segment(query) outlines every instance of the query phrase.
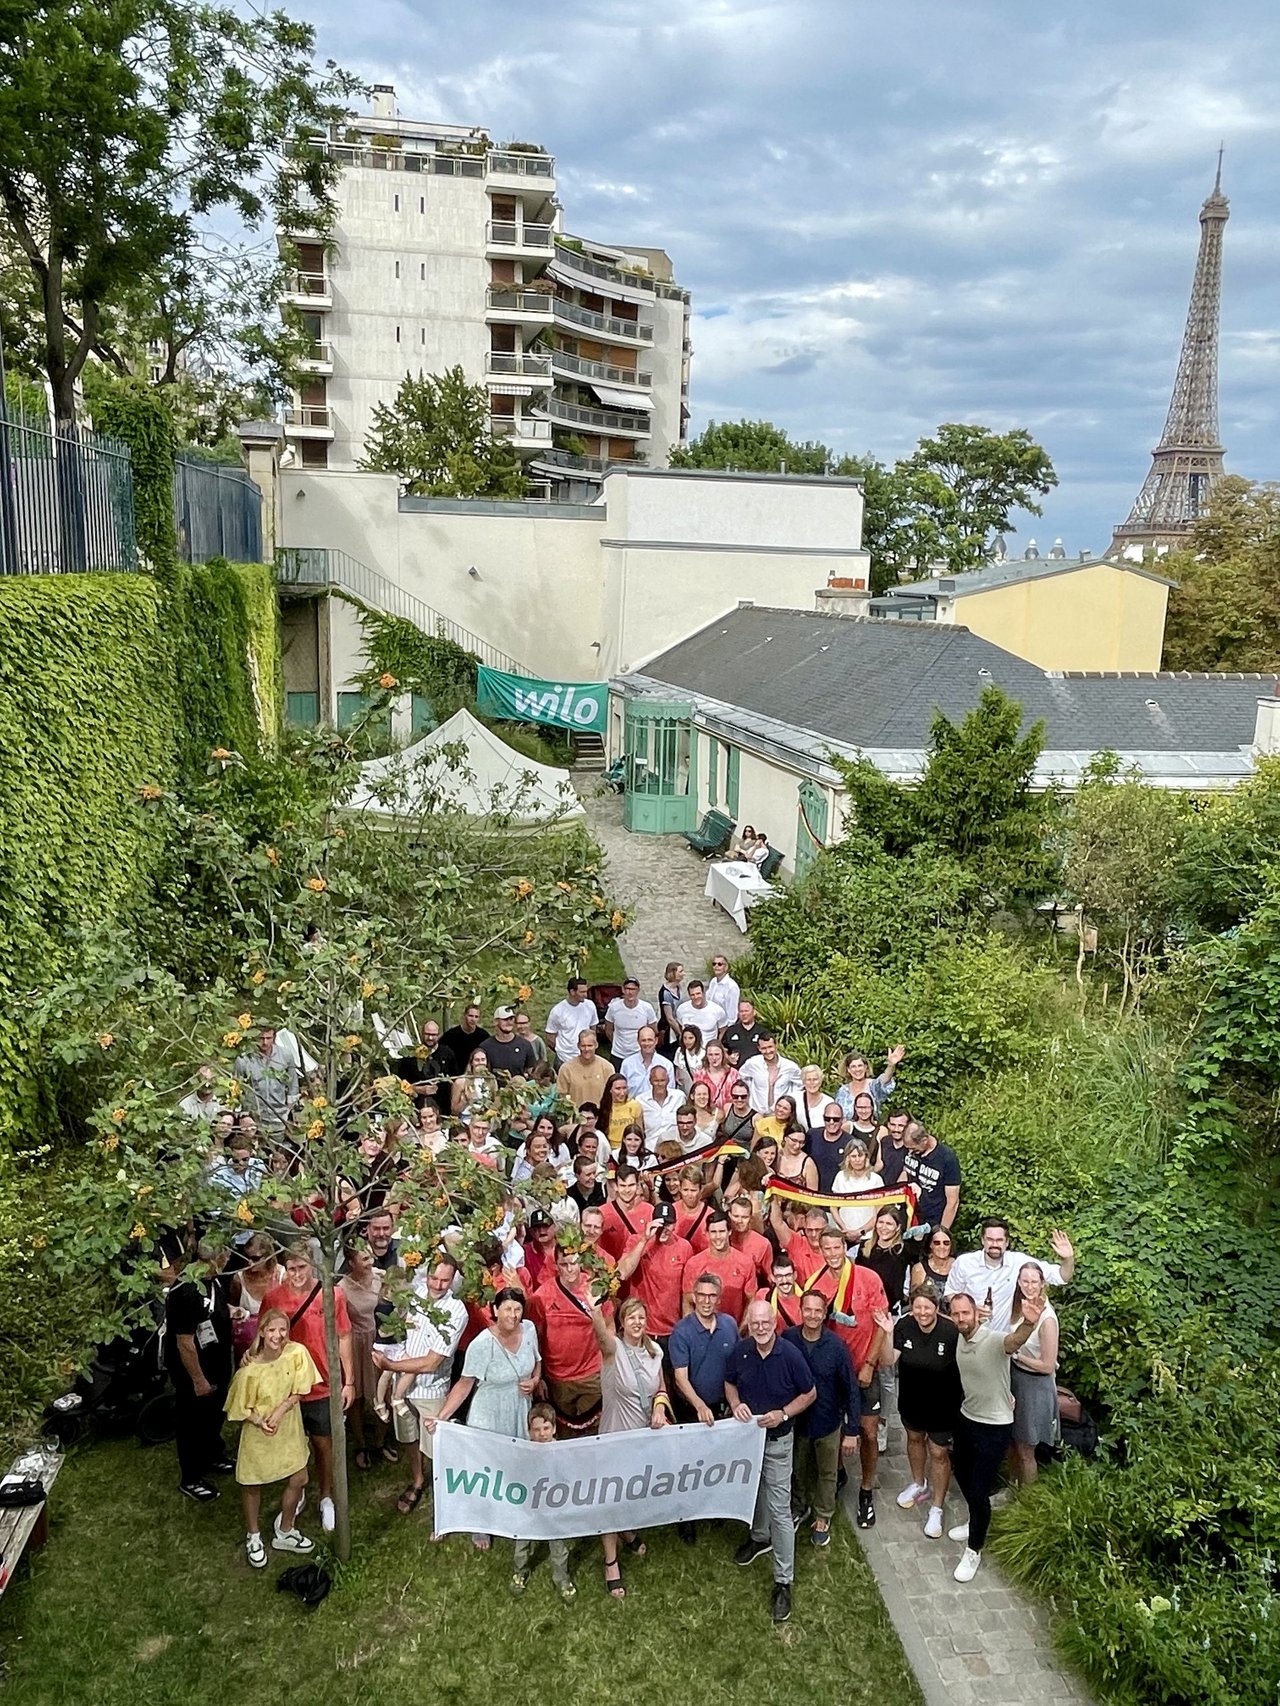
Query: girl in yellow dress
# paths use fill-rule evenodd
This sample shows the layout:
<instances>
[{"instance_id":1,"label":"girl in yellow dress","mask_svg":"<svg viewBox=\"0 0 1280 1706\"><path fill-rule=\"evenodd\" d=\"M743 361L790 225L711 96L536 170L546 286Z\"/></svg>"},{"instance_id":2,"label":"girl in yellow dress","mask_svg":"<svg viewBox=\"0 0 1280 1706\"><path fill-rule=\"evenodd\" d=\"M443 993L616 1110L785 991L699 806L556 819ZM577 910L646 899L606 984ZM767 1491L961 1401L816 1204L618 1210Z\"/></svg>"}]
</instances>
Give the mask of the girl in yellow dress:
<instances>
[{"instance_id":1,"label":"girl in yellow dress","mask_svg":"<svg viewBox=\"0 0 1280 1706\"><path fill-rule=\"evenodd\" d=\"M315 1544L297 1529L296 1520L308 1477L308 1448L298 1404L321 1379L307 1348L289 1339L290 1319L282 1309L263 1311L253 1343L232 1380L225 1405L228 1419L242 1422L236 1470L246 1521L246 1555L252 1568L265 1568L267 1557L260 1530L262 1487L284 1480L282 1508L274 1523L272 1549L300 1554L311 1553Z\"/></svg>"}]
</instances>

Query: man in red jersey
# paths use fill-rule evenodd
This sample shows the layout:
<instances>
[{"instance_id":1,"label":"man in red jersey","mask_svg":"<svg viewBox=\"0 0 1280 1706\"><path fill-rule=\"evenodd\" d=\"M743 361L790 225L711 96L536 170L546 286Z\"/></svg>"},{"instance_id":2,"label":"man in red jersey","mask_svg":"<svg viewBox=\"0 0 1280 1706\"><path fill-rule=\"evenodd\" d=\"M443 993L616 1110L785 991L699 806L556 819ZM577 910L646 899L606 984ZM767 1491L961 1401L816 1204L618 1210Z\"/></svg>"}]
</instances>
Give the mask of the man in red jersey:
<instances>
[{"instance_id":1,"label":"man in red jersey","mask_svg":"<svg viewBox=\"0 0 1280 1706\"><path fill-rule=\"evenodd\" d=\"M591 1318L591 1300L578 1249L562 1247L557 1250L555 1271L544 1279L534 1298L542 1349L542 1378L547 1397L556 1411L558 1438L573 1438L595 1433L599 1426L602 1359Z\"/></svg>"},{"instance_id":2,"label":"man in red jersey","mask_svg":"<svg viewBox=\"0 0 1280 1706\"><path fill-rule=\"evenodd\" d=\"M731 1247L729 1218L722 1210L713 1210L706 1222L708 1249L690 1256L683 1274L683 1314L691 1314L694 1308L693 1292L697 1280L705 1273L713 1274L722 1282L718 1310L741 1324L748 1299L753 1295L756 1276L755 1264L744 1253Z\"/></svg>"},{"instance_id":3,"label":"man in red jersey","mask_svg":"<svg viewBox=\"0 0 1280 1706\"><path fill-rule=\"evenodd\" d=\"M602 1250L617 1261L630 1241L644 1232L653 1216L653 1207L642 1200L640 1192L640 1174L636 1168L628 1164L620 1164L615 1172L613 1195L603 1208L604 1228L599 1242Z\"/></svg>"},{"instance_id":4,"label":"man in red jersey","mask_svg":"<svg viewBox=\"0 0 1280 1706\"><path fill-rule=\"evenodd\" d=\"M628 1294L642 1299L646 1305L648 1332L661 1344L665 1355L667 1338L682 1315L684 1269L693 1254L691 1246L675 1232L676 1210L669 1204L658 1204L644 1232L631 1241L620 1260L617 1271L619 1280L625 1282Z\"/></svg>"},{"instance_id":5,"label":"man in red jersey","mask_svg":"<svg viewBox=\"0 0 1280 1706\"><path fill-rule=\"evenodd\" d=\"M751 1260L756 1273L758 1286L767 1286L772 1278L773 1262L773 1248L768 1239L753 1229L753 1207L749 1198L742 1196L731 1199L727 1205L732 1245Z\"/></svg>"},{"instance_id":6,"label":"man in red jersey","mask_svg":"<svg viewBox=\"0 0 1280 1706\"><path fill-rule=\"evenodd\" d=\"M860 1424L861 1487L858 1498L857 1525L866 1529L875 1525L874 1488L878 1457L878 1428L881 1412L881 1397L878 1372L885 1341L884 1331L876 1325L874 1314L888 1310L883 1284L874 1270L849 1261L842 1229L830 1224L819 1233L824 1266L804 1283L803 1291L818 1291L832 1304L827 1323L848 1347L858 1379L863 1409Z\"/></svg>"}]
</instances>

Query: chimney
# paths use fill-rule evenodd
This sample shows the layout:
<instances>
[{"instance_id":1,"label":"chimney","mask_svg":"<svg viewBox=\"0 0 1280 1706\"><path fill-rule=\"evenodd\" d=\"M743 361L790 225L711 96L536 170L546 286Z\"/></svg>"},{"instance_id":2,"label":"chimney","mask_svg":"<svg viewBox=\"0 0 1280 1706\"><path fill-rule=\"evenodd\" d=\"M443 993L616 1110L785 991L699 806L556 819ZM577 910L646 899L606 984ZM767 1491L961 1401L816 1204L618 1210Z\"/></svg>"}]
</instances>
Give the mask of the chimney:
<instances>
[{"instance_id":1,"label":"chimney","mask_svg":"<svg viewBox=\"0 0 1280 1706\"><path fill-rule=\"evenodd\" d=\"M1273 755L1280 751L1280 681L1274 681L1272 696L1260 698L1257 702L1253 748L1254 753L1259 756Z\"/></svg>"},{"instance_id":2,"label":"chimney","mask_svg":"<svg viewBox=\"0 0 1280 1706\"><path fill-rule=\"evenodd\" d=\"M389 84L376 84L372 86L371 98L372 116L381 119L390 119L397 117L397 109L394 86Z\"/></svg>"},{"instance_id":3,"label":"chimney","mask_svg":"<svg viewBox=\"0 0 1280 1706\"><path fill-rule=\"evenodd\" d=\"M826 586L815 591L815 609L820 612L839 616L860 617L868 614L869 596L865 577L841 577L831 573Z\"/></svg>"}]
</instances>

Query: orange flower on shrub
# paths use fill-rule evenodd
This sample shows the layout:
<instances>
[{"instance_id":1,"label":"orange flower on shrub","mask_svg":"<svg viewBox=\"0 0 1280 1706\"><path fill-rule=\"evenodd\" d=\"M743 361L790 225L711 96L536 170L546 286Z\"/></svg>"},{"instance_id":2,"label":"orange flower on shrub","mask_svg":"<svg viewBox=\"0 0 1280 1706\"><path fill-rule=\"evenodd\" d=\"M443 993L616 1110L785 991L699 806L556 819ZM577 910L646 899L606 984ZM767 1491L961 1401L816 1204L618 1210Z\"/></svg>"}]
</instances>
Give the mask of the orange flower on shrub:
<instances>
[{"instance_id":1,"label":"orange flower on shrub","mask_svg":"<svg viewBox=\"0 0 1280 1706\"><path fill-rule=\"evenodd\" d=\"M237 1016L237 1025L243 1030L248 1029L252 1023L252 1014L249 1012L244 1012Z\"/></svg>"},{"instance_id":2,"label":"orange flower on shrub","mask_svg":"<svg viewBox=\"0 0 1280 1706\"><path fill-rule=\"evenodd\" d=\"M218 746L211 750L211 758L218 761L223 761L230 760L232 756L231 751L223 747Z\"/></svg>"},{"instance_id":3,"label":"orange flower on shrub","mask_svg":"<svg viewBox=\"0 0 1280 1706\"><path fill-rule=\"evenodd\" d=\"M115 1123L120 1124L124 1122L126 1118L126 1110L122 1107L117 1107L112 1112L111 1118Z\"/></svg>"},{"instance_id":4,"label":"orange flower on shrub","mask_svg":"<svg viewBox=\"0 0 1280 1706\"><path fill-rule=\"evenodd\" d=\"M141 1199L153 1193L153 1186L149 1184L143 1184L138 1186L135 1193L137 1198Z\"/></svg>"},{"instance_id":5,"label":"orange flower on shrub","mask_svg":"<svg viewBox=\"0 0 1280 1706\"><path fill-rule=\"evenodd\" d=\"M521 984L517 992L519 999L523 1002L527 1002L532 996L533 992L531 986L526 983Z\"/></svg>"},{"instance_id":6,"label":"orange flower on shrub","mask_svg":"<svg viewBox=\"0 0 1280 1706\"><path fill-rule=\"evenodd\" d=\"M138 796L143 802L153 803L164 797L164 790L157 785L148 783L141 786L137 789Z\"/></svg>"},{"instance_id":7,"label":"orange flower on shrub","mask_svg":"<svg viewBox=\"0 0 1280 1706\"><path fill-rule=\"evenodd\" d=\"M140 1241L146 1237L147 1229L143 1223L137 1222L132 1228L130 1234L130 1238L135 1241Z\"/></svg>"},{"instance_id":8,"label":"orange flower on shrub","mask_svg":"<svg viewBox=\"0 0 1280 1706\"><path fill-rule=\"evenodd\" d=\"M515 892L518 897L523 898L529 896L533 891L533 885L528 879L520 878L515 885Z\"/></svg>"},{"instance_id":9,"label":"orange flower on shrub","mask_svg":"<svg viewBox=\"0 0 1280 1706\"><path fill-rule=\"evenodd\" d=\"M323 893L327 888L327 881L322 877L317 875L308 879L305 886L314 893Z\"/></svg>"},{"instance_id":10,"label":"orange flower on shrub","mask_svg":"<svg viewBox=\"0 0 1280 1706\"><path fill-rule=\"evenodd\" d=\"M328 1106L327 1098L322 1095L317 1095L311 1099L312 1108L323 1109Z\"/></svg>"},{"instance_id":11,"label":"orange flower on shrub","mask_svg":"<svg viewBox=\"0 0 1280 1706\"><path fill-rule=\"evenodd\" d=\"M253 1211L247 1202L242 1199L237 1205L236 1211L236 1218L243 1224L247 1226L252 1224L254 1219Z\"/></svg>"},{"instance_id":12,"label":"orange flower on shrub","mask_svg":"<svg viewBox=\"0 0 1280 1706\"><path fill-rule=\"evenodd\" d=\"M243 1033L238 1030L229 1030L222 1036L222 1047L231 1048L238 1046L243 1041Z\"/></svg>"},{"instance_id":13,"label":"orange flower on shrub","mask_svg":"<svg viewBox=\"0 0 1280 1706\"><path fill-rule=\"evenodd\" d=\"M260 987L266 981L266 973L261 968L252 974L251 981L255 987Z\"/></svg>"},{"instance_id":14,"label":"orange flower on shrub","mask_svg":"<svg viewBox=\"0 0 1280 1706\"><path fill-rule=\"evenodd\" d=\"M379 686L385 690L391 690L399 685L397 676L389 672L384 672L379 678Z\"/></svg>"},{"instance_id":15,"label":"orange flower on shrub","mask_svg":"<svg viewBox=\"0 0 1280 1706\"><path fill-rule=\"evenodd\" d=\"M574 892L573 885L565 881L561 880L556 883L557 888L566 894L571 894Z\"/></svg>"},{"instance_id":16,"label":"orange flower on shrub","mask_svg":"<svg viewBox=\"0 0 1280 1706\"><path fill-rule=\"evenodd\" d=\"M536 939L535 932L531 929L524 932L523 943L524 946L532 946Z\"/></svg>"},{"instance_id":17,"label":"orange flower on shrub","mask_svg":"<svg viewBox=\"0 0 1280 1706\"><path fill-rule=\"evenodd\" d=\"M120 1142L118 1135L113 1133L102 1139L102 1147L104 1151L109 1153L118 1148Z\"/></svg>"},{"instance_id":18,"label":"orange flower on shrub","mask_svg":"<svg viewBox=\"0 0 1280 1706\"><path fill-rule=\"evenodd\" d=\"M281 862L279 852L273 846L269 846L265 851L265 856L270 864L278 868Z\"/></svg>"},{"instance_id":19,"label":"orange flower on shrub","mask_svg":"<svg viewBox=\"0 0 1280 1706\"><path fill-rule=\"evenodd\" d=\"M603 895L594 892L591 897L592 903L595 907L603 909L605 902Z\"/></svg>"},{"instance_id":20,"label":"orange flower on shrub","mask_svg":"<svg viewBox=\"0 0 1280 1706\"><path fill-rule=\"evenodd\" d=\"M312 1140L320 1139L324 1134L325 1130L325 1122L321 1119L316 1119L309 1124L307 1128L307 1137Z\"/></svg>"},{"instance_id":21,"label":"orange flower on shrub","mask_svg":"<svg viewBox=\"0 0 1280 1706\"><path fill-rule=\"evenodd\" d=\"M620 931L623 927L625 923L625 916L620 910L616 910L612 913L611 920L611 926L614 931Z\"/></svg>"},{"instance_id":22,"label":"orange flower on shrub","mask_svg":"<svg viewBox=\"0 0 1280 1706\"><path fill-rule=\"evenodd\" d=\"M105 1032L98 1035L97 1040L101 1048L105 1050L110 1048L113 1044L115 1040L114 1035L109 1032Z\"/></svg>"},{"instance_id":23,"label":"orange flower on shrub","mask_svg":"<svg viewBox=\"0 0 1280 1706\"><path fill-rule=\"evenodd\" d=\"M361 1046L362 1039L359 1035L354 1033L348 1035L342 1039L342 1047L351 1052L357 1049Z\"/></svg>"},{"instance_id":24,"label":"orange flower on shrub","mask_svg":"<svg viewBox=\"0 0 1280 1706\"><path fill-rule=\"evenodd\" d=\"M233 1078L228 1080L222 1094L225 1100L230 1103L238 1103L241 1097L242 1085L238 1079Z\"/></svg>"},{"instance_id":25,"label":"orange flower on shrub","mask_svg":"<svg viewBox=\"0 0 1280 1706\"><path fill-rule=\"evenodd\" d=\"M421 1264L423 1259L422 1252L418 1250L410 1250L403 1253L401 1257L401 1261L406 1268L413 1268Z\"/></svg>"}]
</instances>

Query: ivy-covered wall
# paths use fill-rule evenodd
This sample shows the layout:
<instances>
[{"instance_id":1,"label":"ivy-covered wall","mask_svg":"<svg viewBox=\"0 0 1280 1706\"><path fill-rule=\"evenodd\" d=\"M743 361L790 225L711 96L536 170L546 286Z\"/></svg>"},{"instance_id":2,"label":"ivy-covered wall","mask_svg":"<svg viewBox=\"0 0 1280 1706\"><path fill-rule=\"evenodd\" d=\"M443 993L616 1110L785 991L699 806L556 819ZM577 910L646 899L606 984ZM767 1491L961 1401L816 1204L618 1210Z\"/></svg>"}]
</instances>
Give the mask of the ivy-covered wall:
<instances>
[{"instance_id":1,"label":"ivy-covered wall","mask_svg":"<svg viewBox=\"0 0 1280 1706\"><path fill-rule=\"evenodd\" d=\"M248 753L279 729L280 653L271 570L264 565L177 566L167 586L146 574L19 578L0 581L0 1148L9 1149L47 1137L39 1091L39 1063L32 1057L24 1022L27 992L55 971L82 922L122 919L146 902L159 849L149 815L137 811L137 789L148 783L170 786L186 774L200 774L211 746L223 744Z\"/></svg>"}]
</instances>

